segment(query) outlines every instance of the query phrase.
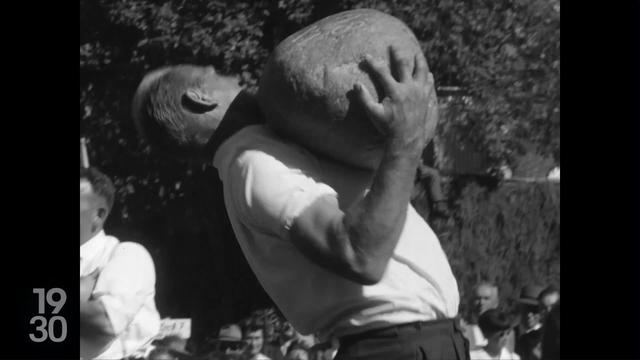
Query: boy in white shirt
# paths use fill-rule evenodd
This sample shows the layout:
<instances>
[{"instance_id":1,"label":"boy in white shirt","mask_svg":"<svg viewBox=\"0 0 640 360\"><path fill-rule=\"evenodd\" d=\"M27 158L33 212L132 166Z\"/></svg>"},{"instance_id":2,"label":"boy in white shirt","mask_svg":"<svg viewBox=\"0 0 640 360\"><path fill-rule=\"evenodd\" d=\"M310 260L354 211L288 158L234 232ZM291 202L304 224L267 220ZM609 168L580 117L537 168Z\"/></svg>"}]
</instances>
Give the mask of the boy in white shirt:
<instances>
[{"instance_id":1,"label":"boy in white shirt","mask_svg":"<svg viewBox=\"0 0 640 360\"><path fill-rule=\"evenodd\" d=\"M520 360L519 356L507 349L506 344L509 335L512 329L512 325L507 316L503 313L495 309L491 309L483 313L478 320L478 325L487 341L487 343L484 347L470 351L470 356L471 360Z\"/></svg>"}]
</instances>

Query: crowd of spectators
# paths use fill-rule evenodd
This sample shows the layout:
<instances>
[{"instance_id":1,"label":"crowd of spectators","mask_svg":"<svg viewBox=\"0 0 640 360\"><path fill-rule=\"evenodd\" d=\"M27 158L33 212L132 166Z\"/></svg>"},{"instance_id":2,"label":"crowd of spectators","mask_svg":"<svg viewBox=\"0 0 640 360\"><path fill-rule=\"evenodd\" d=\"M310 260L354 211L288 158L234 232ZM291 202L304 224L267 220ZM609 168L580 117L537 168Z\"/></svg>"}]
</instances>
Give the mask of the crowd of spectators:
<instances>
[{"instance_id":1,"label":"crowd of spectators","mask_svg":"<svg viewBox=\"0 0 640 360\"><path fill-rule=\"evenodd\" d=\"M544 287L533 285L524 286L515 300L517 304L515 312L508 312L501 306L498 286L490 282L481 282L474 287L468 314L460 314L459 323L469 341L470 359L475 360L495 359L500 360L526 360L559 359L559 329L560 293L558 288L553 285ZM188 346L186 340L173 337L156 340L152 350L147 351L146 360L297 360L332 360L337 352L339 344L335 342L321 342L317 336L300 334L293 327L274 307L255 311L234 323L224 325L196 346Z\"/></svg>"}]
</instances>

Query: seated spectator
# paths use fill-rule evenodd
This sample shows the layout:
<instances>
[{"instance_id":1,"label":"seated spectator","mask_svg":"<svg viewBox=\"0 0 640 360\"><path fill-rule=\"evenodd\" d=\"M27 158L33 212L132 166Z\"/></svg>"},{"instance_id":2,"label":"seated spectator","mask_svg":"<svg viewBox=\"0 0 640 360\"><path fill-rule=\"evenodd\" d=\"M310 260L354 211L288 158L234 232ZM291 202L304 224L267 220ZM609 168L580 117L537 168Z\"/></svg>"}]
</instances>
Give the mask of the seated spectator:
<instances>
[{"instance_id":1,"label":"seated spectator","mask_svg":"<svg viewBox=\"0 0 640 360\"><path fill-rule=\"evenodd\" d=\"M515 351L524 360L536 360L541 359L542 313L539 300L539 297L543 289L540 286L530 285L524 287L521 292L520 298L517 299L518 307L520 315L520 325L517 333Z\"/></svg>"},{"instance_id":2,"label":"seated spectator","mask_svg":"<svg viewBox=\"0 0 640 360\"><path fill-rule=\"evenodd\" d=\"M487 341L486 345L481 348L470 351L470 360L519 360L520 357L506 348L506 344L508 336L512 329L512 323L504 313L496 309L491 309L482 313L478 321L478 325Z\"/></svg>"}]
</instances>

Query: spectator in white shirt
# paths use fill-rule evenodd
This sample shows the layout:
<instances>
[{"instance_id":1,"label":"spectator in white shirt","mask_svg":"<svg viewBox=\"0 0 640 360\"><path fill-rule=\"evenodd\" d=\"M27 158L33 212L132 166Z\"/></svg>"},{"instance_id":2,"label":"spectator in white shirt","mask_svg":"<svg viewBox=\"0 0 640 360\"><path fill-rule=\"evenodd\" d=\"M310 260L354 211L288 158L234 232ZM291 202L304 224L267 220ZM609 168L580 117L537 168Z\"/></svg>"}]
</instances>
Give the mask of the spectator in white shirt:
<instances>
[{"instance_id":1,"label":"spectator in white shirt","mask_svg":"<svg viewBox=\"0 0 640 360\"><path fill-rule=\"evenodd\" d=\"M505 314L500 311L495 309L484 311L477 322L488 343L481 348L470 351L470 360L519 360L520 357L506 348L507 339L511 331L512 326L511 322Z\"/></svg>"},{"instance_id":2,"label":"spectator in white shirt","mask_svg":"<svg viewBox=\"0 0 640 360\"><path fill-rule=\"evenodd\" d=\"M153 262L145 248L138 244L129 242L121 242L117 239L104 233L103 226L113 205L115 191L111 180L95 168L80 168L80 342L81 357L89 359L120 359L128 356L150 341L160 328L160 318L155 306L154 298L155 290L155 272Z\"/></svg>"}]
</instances>

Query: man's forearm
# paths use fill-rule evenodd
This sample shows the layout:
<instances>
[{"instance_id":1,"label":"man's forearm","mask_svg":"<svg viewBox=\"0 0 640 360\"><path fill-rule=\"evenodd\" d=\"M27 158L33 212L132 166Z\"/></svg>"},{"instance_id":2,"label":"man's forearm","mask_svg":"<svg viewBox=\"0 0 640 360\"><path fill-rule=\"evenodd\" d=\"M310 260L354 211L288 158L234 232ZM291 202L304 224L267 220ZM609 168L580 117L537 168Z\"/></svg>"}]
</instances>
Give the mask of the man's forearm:
<instances>
[{"instance_id":1,"label":"man's forearm","mask_svg":"<svg viewBox=\"0 0 640 360\"><path fill-rule=\"evenodd\" d=\"M408 149L391 141L387 148L380 165L373 179L370 190L364 198L349 211L345 215L344 224L346 233L353 249L356 262L361 267L368 278L366 282L375 283L380 279L397 244L405 223L407 208L411 196L416 169L419 162L420 154L419 146L414 146L414 149Z\"/></svg>"},{"instance_id":2,"label":"man's forearm","mask_svg":"<svg viewBox=\"0 0 640 360\"><path fill-rule=\"evenodd\" d=\"M80 300L80 325L81 333L86 334L93 334L105 336L115 337L115 333L103 304L97 300Z\"/></svg>"}]
</instances>

